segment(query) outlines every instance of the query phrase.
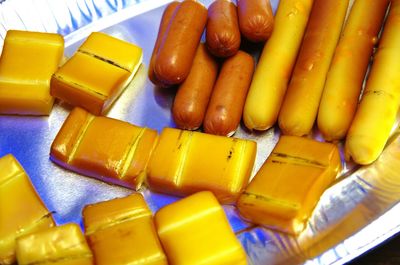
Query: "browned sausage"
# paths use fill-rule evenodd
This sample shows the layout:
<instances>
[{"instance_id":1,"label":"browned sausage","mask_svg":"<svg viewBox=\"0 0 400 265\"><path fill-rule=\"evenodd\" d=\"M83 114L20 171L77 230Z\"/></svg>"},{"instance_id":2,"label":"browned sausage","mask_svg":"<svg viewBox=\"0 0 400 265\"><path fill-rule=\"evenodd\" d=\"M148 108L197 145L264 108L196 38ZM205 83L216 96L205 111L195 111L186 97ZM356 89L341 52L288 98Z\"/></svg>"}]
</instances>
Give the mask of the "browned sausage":
<instances>
[{"instance_id":1,"label":"browned sausage","mask_svg":"<svg viewBox=\"0 0 400 265\"><path fill-rule=\"evenodd\" d=\"M254 70L254 58L241 50L237 54L229 58L224 62L216 82L206 114L203 125L205 132L213 134L230 136L235 132L240 122L244 105Z\"/></svg>"},{"instance_id":2,"label":"browned sausage","mask_svg":"<svg viewBox=\"0 0 400 265\"><path fill-rule=\"evenodd\" d=\"M173 2L172 2L166 7L164 11L160 22L159 29L157 37L151 57L149 65L148 74L149 78L153 84L157 85L158 86L162 86L165 85L161 83L156 77L154 71L154 67L156 56L158 52L161 43L164 35L168 27L170 21L174 13L174 12L179 4L179 2L175 1Z\"/></svg>"},{"instance_id":3,"label":"browned sausage","mask_svg":"<svg viewBox=\"0 0 400 265\"><path fill-rule=\"evenodd\" d=\"M263 42L267 40L270 36L272 32L274 23L274 19L271 5L269 0L238 0L238 13L240 30L243 36L250 41L255 42Z\"/></svg>"},{"instance_id":4,"label":"browned sausage","mask_svg":"<svg viewBox=\"0 0 400 265\"><path fill-rule=\"evenodd\" d=\"M174 85L182 83L189 73L199 42L207 20L207 10L201 3L190 0L186 0L181 3L175 12L162 41L155 61L154 70L157 78L166 85Z\"/></svg>"},{"instance_id":5,"label":"browned sausage","mask_svg":"<svg viewBox=\"0 0 400 265\"><path fill-rule=\"evenodd\" d=\"M234 55L239 50L241 41L241 37L238 22L238 17L236 8L235 4L228 0L217 0L211 4L208 9L208 19L206 29L206 43L208 48L213 55L220 57L228 57Z\"/></svg>"},{"instance_id":6,"label":"browned sausage","mask_svg":"<svg viewBox=\"0 0 400 265\"><path fill-rule=\"evenodd\" d=\"M199 44L189 75L180 86L175 98L172 110L174 120L177 126L182 129L194 130L200 127L203 121L207 107L218 72L218 65L215 59L209 53L204 44Z\"/></svg>"}]
</instances>

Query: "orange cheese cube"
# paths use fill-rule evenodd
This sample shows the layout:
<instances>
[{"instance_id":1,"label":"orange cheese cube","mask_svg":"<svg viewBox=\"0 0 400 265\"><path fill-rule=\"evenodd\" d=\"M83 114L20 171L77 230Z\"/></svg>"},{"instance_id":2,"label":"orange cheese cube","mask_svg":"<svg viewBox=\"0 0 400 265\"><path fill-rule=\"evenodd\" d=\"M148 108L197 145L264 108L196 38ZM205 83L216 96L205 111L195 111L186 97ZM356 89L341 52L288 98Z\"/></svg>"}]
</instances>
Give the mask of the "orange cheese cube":
<instances>
[{"instance_id":1,"label":"orange cheese cube","mask_svg":"<svg viewBox=\"0 0 400 265\"><path fill-rule=\"evenodd\" d=\"M160 240L168 257L169 265L198 265L202 264L213 265L222 265L229 264L242 265L247 264L245 252L232 230L226 217L224 211L213 194L208 191L202 191L166 206L159 210L155 215L155 222Z\"/></svg>"},{"instance_id":2,"label":"orange cheese cube","mask_svg":"<svg viewBox=\"0 0 400 265\"><path fill-rule=\"evenodd\" d=\"M56 163L70 170L111 183L124 186L130 188L139 189L145 177L147 164L158 138L157 132L151 129L138 127L129 123L106 117L95 116L80 108L75 108L69 115L56 137L51 147L50 158Z\"/></svg>"},{"instance_id":3,"label":"orange cheese cube","mask_svg":"<svg viewBox=\"0 0 400 265\"><path fill-rule=\"evenodd\" d=\"M135 193L129 196L95 204L86 206L83 210L83 217L85 229L85 233L94 255L96 264L101 265L107 265L111 264L116 265L124 264L149 265L167 265L167 260L160 243L153 223L152 214L140 193Z\"/></svg>"},{"instance_id":4,"label":"orange cheese cube","mask_svg":"<svg viewBox=\"0 0 400 265\"><path fill-rule=\"evenodd\" d=\"M76 53L54 74L51 80L51 94L55 97L59 98L73 105L82 107L94 114L98 115L106 112L132 79L137 71L142 61L142 49L135 45L98 32L93 32L80 47Z\"/></svg>"},{"instance_id":5,"label":"orange cheese cube","mask_svg":"<svg viewBox=\"0 0 400 265\"><path fill-rule=\"evenodd\" d=\"M199 191L206 190L212 191L221 203L233 203L247 184L253 168L256 152L256 143L252 141L213 135L191 131L187 131L169 128L165 128L161 133L159 142L154 151L149 163L147 175L147 181L150 188L156 191L169 193L180 196L188 195Z\"/></svg>"},{"instance_id":6,"label":"orange cheese cube","mask_svg":"<svg viewBox=\"0 0 400 265\"><path fill-rule=\"evenodd\" d=\"M50 94L50 80L52 75L57 69L63 55L64 47L64 40L62 36L58 34L9 30L5 38L3 50L0 60L0 114L40 115L49 115L53 105L54 99Z\"/></svg>"},{"instance_id":7,"label":"orange cheese cube","mask_svg":"<svg viewBox=\"0 0 400 265\"><path fill-rule=\"evenodd\" d=\"M23 168L11 154L0 158L0 264L13 264L16 259L15 254L16 238L20 236L45 229L54 226L54 222L50 213L45 206L36 192Z\"/></svg>"},{"instance_id":8,"label":"orange cheese cube","mask_svg":"<svg viewBox=\"0 0 400 265\"><path fill-rule=\"evenodd\" d=\"M325 143L301 137L293 136L282 136L270 155L249 185L240 197L237 203L239 211L244 218L249 220L254 223L262 225L292 234L297 234L303 230L307 221L320 197L325 190L333 181L341 168L341 162L339 152L336 146L330 143Z\"/></svg>"},{"instance_id":9,"label":"orange cheese cube","mask_svg":"<svg viewBox=\"0 0 400 265\"><path fill-rule=\"evenodd\" d=\"M93 260L92 253L79 226L73 223L47 229L42 231L23 236L18 238L16 249L18 264L21 265L42 264L63 265L93 265Z\"/></svg>"}]
</instances>

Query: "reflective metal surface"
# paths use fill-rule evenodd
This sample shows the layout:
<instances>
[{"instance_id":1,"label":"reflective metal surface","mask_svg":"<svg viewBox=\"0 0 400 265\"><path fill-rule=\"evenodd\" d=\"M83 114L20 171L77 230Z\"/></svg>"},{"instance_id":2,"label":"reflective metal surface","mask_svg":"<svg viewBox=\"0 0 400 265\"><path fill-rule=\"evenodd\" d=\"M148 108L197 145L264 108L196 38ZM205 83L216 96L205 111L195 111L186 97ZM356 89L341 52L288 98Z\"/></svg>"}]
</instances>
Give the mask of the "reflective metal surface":
<instances>
[{"instance_id":1,"label":"reflective metal surface","mask_svg":"<svg viewBox=\"0 0 400 265\"><path fill-rule=\"evenodd\" d=\"M400 166L400 140L395 132L391 143L377 162L370 166L358 169L354 165L346 164L341 176L323 195L304 232L296 238L251 225L241 220L233 206L226 206L225 209L232 226L247 252L250 264L342 264L352 259L400 231L400 172L395 172ZM119 119L161 131L163 127L174 126L170 111L175 90L155 88L147 78L147 67L155 40L163 8L156 8L172 0L127 1L97 1L105 4L114 4L125 8L94 8L96 1L60 1L69 7L62 10L62 5L57 12L69 12L70 19L56 14L51 8L55 1L32 1L24 2L45 14L43 19L53 13L56 18L56 26L44 23L43 27L35 30L58 32L66 35L66 56L70 57L91 31L101 31L136 44L144 48L144 63L133 81L113 106L107 116ZM81 223L81 211L84 205L130 194L131 190L111 185L64 170L49 160L49 151L51 143L72 107L57 100L50 117L0 116L0 157L10 152L17 158L26 170L38 192L50 210L55 211L54 218L58 224L73 222ZM279 133L276 127L263 133L250 133L241 127L234 136L249 139L255 139L258 143L258 154L253 176L273 148L279 137ZM153 211L178 199L177 198L151 192L144 188L142 192ZM21 27L8 20L6 11L16 7L11 0L1 3L0 34L4 38L5 29ZM87 7L85 13L69 6ZM278 4L278 0L272 0L274 11ZM26 21L23 12L19 14L21 21ZM203 0L204 5L208 6L212 0ZM23 23L31 31L32 23ZM101 16L96 15L97 9L101 10ZM83 14L92 14L90 19ZM317 132L314 137L319 138Z\"/></svg>"}]
</instances>

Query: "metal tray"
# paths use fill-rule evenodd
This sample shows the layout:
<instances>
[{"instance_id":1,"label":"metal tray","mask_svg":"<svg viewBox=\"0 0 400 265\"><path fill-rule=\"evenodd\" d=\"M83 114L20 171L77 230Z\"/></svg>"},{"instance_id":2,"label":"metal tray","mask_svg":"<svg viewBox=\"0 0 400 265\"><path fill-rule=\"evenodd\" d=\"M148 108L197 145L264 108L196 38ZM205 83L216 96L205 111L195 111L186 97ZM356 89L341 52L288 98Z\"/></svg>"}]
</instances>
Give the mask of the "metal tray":
<instances>
[{"instance_id":1,"label":"metal tray","mask_svg":"<svg viewBox=\"0 0 400 265\"><path fill-rule=\"evenodd\" d=\"M252 225L241 220L233 206L224 206L232 226L247 252L249 264L342 264L349 261L394 235L400 231L400 179L391 179L390 185L386 185L385 177L371 171L368 178L364 173L370 169L360 169L350 164L345 164L344 170L335 183L324 193L311 218L305 231L297 238ZM136 77L110 110L107 116L156 129L160 132L163 127L174 127L170 112L174 94L173 90L155 88L147 78L147 67L158 30L159 23L164 5L172 0L110 1L79 0L62 2L49 0L46 5L39 1L10 1L0 2L0 49L7 29L24 29L42 31L57 32L65 36L66 45L65 56L70 57L86 37L93 31L101 31L136 44L144 48L144 62ZM27 171L36 189L49 209L55 212L54 217L58 225L69 222L81 223L81 211L84 205L127 195L133 191L120 187L111 185L64 170L49 160L49 151L51 143L72 107L57 100L50 117L0 116L0 156L11 153L16 157ZM236 132L236 137L251 139L258 141L258 154L253 176L271 151L279 137L279 130L273 128L263 133L250 133L242 127ZM141 190L153 212L178 198L151 192L146 189ZM400 140L393 136L392 145L400 146ZM276 10L279 0L272 0L273 9ZM388 156L395 157L400 154L392 151ZM212 0L203 0L204 5L208 6Z\"/></svg>"}]
</instances>

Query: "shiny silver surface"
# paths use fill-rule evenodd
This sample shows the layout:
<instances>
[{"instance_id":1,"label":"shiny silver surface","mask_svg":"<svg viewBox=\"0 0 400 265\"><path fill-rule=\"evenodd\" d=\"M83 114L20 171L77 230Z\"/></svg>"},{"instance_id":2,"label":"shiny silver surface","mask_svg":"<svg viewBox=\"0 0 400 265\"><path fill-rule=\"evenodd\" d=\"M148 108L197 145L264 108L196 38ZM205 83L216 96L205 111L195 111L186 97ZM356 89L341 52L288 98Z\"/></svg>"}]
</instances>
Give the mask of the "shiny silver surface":
<instances>
[{"instance_id":1,"label":"shiny silver surface","mask_svg":"<svg viewBox=\"0 0 400 265\"><path fill-rule=\"evenodd\" d=\"M241 220L233 206L226 206L225 209L232 226L247 252L250 264L343 264L392 236L400 231L400 173L396 172L396 166L400 169L400 141L395 130L392 142L388 146L379 160L371 166L358 169L354 165L346 164L341 176L323 195L304 232L296 238L251 225ZM67 57L71 56L83 40L93 31L101 31L136 44L144 48L144 63L133 81L113 106L107 116L156 129L160 132L163 127L174 126L170 112L174 94L173 90L155 88L147 78L147 67L158 29L158 25L163 10L161 6L172 0L148 0L144 1L97 1L104 4L114 3L114 7L125 2L124 8L116 8L104 7L102 15L85 20L81 10L61 7L56 11L47 6L48 10L39 5L36 9L43 9L42 13L50 12L69 12L72 20L67 21L58 28L49 22L41 31L59 32L65 35ZM55 212L54 217L58 224L72 222L81 223L81 211L84 205L127 195L131 190L111 185L64 170L49 160L49 151L51 143L72 107L56 100L51 116L47 117L0 116L0 156L11 153L19 160L29 175L35 187L49 209ZM279 133L276 127L263 133L250 133L241 127L234 136L258 141L258 154L253 176L271 151L278 139ZM144 188L142 192L153 211L178 199L177 198L151 192ZM20 28L24 25L13 24L5 15L5 11L18 8L14 4L19 2L7 0L0 5L0 23L4 29L0 30L0 37L4 37L5 29ZM77 5L95 11L96 1L77 1L63 1L69 6ZM27 5L44 3L44 1L24 1ZM35 21L27 14L28 18L20 17L21 21ZM272 0L274 11L278 4L278 0ZM32 24L26 23L25 27L33 31ZM204 5L208 6L212 0L203 0ZM62 31L66 26L71 31ZM81 22L73 24L73 20Z\"/></svg>"}]
</instances>

